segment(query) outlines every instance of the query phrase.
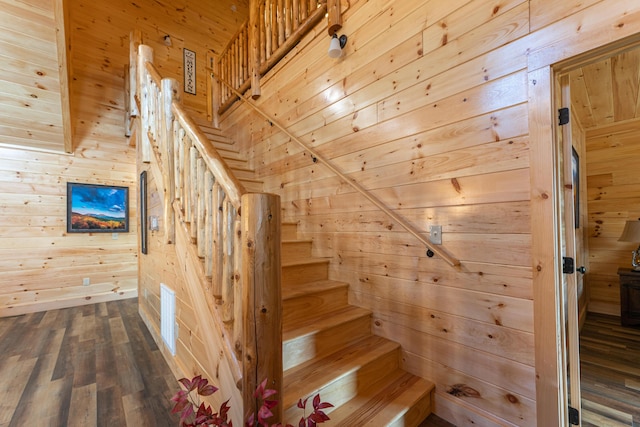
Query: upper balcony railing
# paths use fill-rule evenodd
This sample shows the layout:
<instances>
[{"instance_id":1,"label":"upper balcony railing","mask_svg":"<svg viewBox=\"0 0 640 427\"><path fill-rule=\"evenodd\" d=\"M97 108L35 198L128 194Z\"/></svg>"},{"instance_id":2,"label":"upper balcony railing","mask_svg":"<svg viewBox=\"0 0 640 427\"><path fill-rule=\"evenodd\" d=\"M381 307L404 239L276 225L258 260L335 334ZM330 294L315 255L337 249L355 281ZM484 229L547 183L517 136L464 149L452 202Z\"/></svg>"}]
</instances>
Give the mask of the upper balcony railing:
<instances>
[{"instance_id":1,"label":"upper balcony railing","mask_svg":"<svg viewBox=\"0 0 640 427\"><path fill-rule=\"evenodd\" d=\"M244 93L251 87L254 98L260 95L259 79L275 65L331 10L338 11L328 17L336 15L338 20L340 15L339 0L251 0L249 20L244 23L215 62L213 73L239 92ZM237 100L237 96L225 85L214 85L213 103L214 114L222 114Z\"/></svg>"}]
</instances>

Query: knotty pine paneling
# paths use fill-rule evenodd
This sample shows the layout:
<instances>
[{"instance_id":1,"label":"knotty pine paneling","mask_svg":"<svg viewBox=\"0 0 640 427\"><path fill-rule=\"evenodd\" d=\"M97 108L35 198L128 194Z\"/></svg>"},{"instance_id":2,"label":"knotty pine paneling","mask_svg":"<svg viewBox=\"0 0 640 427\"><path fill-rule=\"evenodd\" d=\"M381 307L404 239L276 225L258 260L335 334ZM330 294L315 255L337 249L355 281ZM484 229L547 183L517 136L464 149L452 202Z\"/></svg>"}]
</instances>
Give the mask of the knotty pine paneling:
<instances>
[{"instance_id":1,"label":"knotty pine paneling","mask_svg":"<svg viewBox=\"0 0 640 427\"><path fill-rule=\"evenodd\" d=\"M0 85L0 144L23 146L60 152L64 152L63 120L61 98L61 87L57 64L58 59L57 54L54 7L54 2L17 2L9 0L1 0L0 5L0 59L0 80L4 83Z\"/></svg>"},{"instance_id":2,"label":"knotty pine paneling","mask_svg":"<svg viewBox=\"0 0 640 427\"><path fill-rule=\"evenodd\" d=\"M637 163L633 161L640 149L640 128L637 121L635 126L624 123L586 132L586 157L588 220L589 272L588 276L589 304L589 311L620 316L619 282L617 272L618 267L629 267L631 263L631 251L637 248L637 244L625 242L617 242L626 221L640 218L640 180L637 173Z\"/></svg>"},{"instance_id":3,"label":"knotty pine paneling","mask_svg":"<svg viewBox=\"0 0 640 427\"><path fill-rule=\"evenodd\" d=\"M344 183L339 181L278 129L239 104L224 116L220 126L244 149L268 191L280 194L285 219L299 223L299 235L314 240L314 255L332 257L331 277L350 282L350 301L373 310L375 332L401 342L405 368L437 383L436 412L461 425L472 420L477 425L537 425L534 361L534 296L554 291L533 290L531 209L532 177L530 147L541 142L530 139L530 71L567 57L567 52L580 52L632 34L631 17L624 17L623 31L598 32L598 28L614 28L623 10L638 13L638 7L625 0L606 6L597 1L570 1L560 7L546 0L524 1L413 2L374 0L353 2L343 16L345 33L349 38L343 57L333 61L326 59L327 37L310 35L262 81L262 96L255 102L279 122L425 233L431 224L442 224L444 247L463 261L457 270L426 256L419 244ZM479 393L475 398L447 394L456 382L468 385ZM568 51L545 49L558 43L557 36L569 41ZM599 173L599 182L613 181L610 170ZM621 187L618 192L632 198L636 194ZM577 40L575 31L591 35Z\"/></svg>"},{"instance_id":4,"label":"knotty pine paneling","mask_svg":"<svg viewBox=\"0 0 640 427\"><path fill-rule=\"evenodd\" d=\"M149 0L135 3L120 1L108 3L82 0L68 0L71 53L71 87L74 135L73 152L67 155L59 154L63 139L53 2L45 1L1 1L0 17L0 56L4 59L0 68L0 173L0 230L2 234L0 241L0 316L136 296L138 287L137 188L136 153L124 136L124 68L129 59L129 33L137 27L142 31L143 39L156 49L156 63L165 75L176 77L182 86L182 46L197 52L197 94L182 97L193 110L206 111L204 62L207 50L220 43L207 37L214 25L219 38L226 32L234 33L235 21L244 20L247 6L243 4L224 16L211 17L211 4L196 1L162 4ZM96 233L91 235L66 233L66 185L67 181L128 186L130 190L130 232L116 235ZM160 279L174 282L180 277L178 272L163 269L167 274ZM166 34L172 35L173 47L164 46L162 37ZM91 279L91 286L81 286L84 277ZM184 364L195 371L188 358ZM15 147L31 147L37 150L20 149Z\"/></svg>"},{"instance_id":5,"label":"knotty pine paneling","mask_svg":"<svg viewBox=\"0 0 640 427\"><path fill-rule=\"evenodd\" d=\"M527 34L528 4L517 0L496 8L493 1L470 2L464 9L445 2L417 6L398 1L385 5L377 1L353 5L345 15L345 32L350 36L343 59L327 64L324 37L309 42L286 66L264 80L263 95L257 102L325 156L424 231L433 223L443 224L445 248L464 261L458 272L435 259L426 258L425 250L344 183L339 182L275 129L238 107L221 122L224 129L242 136L248 126L253 132L247 149L267 191L280 193L285 218L300 223L299 235L313 239L315 255L332 257L331 276L350 283L350 302L373 310L375 332L401 342L406 368L435 382L443 393L455 383L464 383L479 391L483 403L467 400L465 404L488 408L495 417L520 425L535 425L535 409L529 201L530 196L525 45L516 40ZM456 351L457 366L443 369L452 354L436 355L435 347ZM478 352L494 372L481 374L473 361ZM485 55L478 55L477 45L483 44ZM382 33L372 29L390 28Z\"/></svg>"}]
</instances>

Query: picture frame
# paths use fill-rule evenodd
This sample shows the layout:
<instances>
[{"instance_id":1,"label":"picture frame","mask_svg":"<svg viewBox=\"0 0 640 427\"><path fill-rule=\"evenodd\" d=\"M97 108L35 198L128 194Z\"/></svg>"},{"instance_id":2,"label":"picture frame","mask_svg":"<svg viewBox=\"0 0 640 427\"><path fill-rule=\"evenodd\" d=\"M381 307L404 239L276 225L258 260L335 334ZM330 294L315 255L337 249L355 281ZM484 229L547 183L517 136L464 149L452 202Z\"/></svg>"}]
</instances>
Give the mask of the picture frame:
<instances>
[{"instance_id":1,"label":"picture frame","mask_svg":"<svg viewBox=\"0 0 640 427\"><path fill-rule=\"evenodd\" d=\"M129 187L67 182L67 233L116 233L129 231Z\"/></svg>"},{"instance_id":2,"label":"picture frame","mask_svg":"<svg viewBox=\"0 0 640 427\"><path fill-rule=\"evenodd\" d=\"M579 156L577 152L573 146L572 149L571 167L572 175L572 188L573 194L574 216L574 225L575 229L580 228L580 165Z\"/></svg>"},{"instance_id":3,"label":"picture frame","mask_svg":"<svg viewBox=\"0 0 640 427\"><path fill-rule=\"evenodd\" d=\"M184 48L183 51L184 80L184 92L189 94L196 95L196 53L188 49Z\"/></svg>"},{"instance_id":4,"label":"picture frame","mask_svg":"<svg viewBox=\"0 0 640 427\"><path fill-rule=\"evenodd\" d=\"M143 171L140 173L139 188L139 196L140 198L139 202L140 220L140 231L141 253L144 254L148 254L147 239L147 171Z\"/></svg>"}]
</instances>

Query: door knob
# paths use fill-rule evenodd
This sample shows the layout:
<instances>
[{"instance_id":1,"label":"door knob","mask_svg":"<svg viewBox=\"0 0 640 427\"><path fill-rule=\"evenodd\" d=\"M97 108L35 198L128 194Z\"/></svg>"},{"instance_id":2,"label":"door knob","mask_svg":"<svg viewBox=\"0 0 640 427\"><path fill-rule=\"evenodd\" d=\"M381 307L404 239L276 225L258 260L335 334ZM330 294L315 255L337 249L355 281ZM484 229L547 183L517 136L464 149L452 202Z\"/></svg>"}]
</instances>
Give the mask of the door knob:
<instances>
[{"instance_id":1,"label":"door knob","mask_svg":"<svg viewBox=\"0 0 640 427\"><path fill-rule=\"evenodd\" d=\"M585 266L581 266L577 268L576 267L576 271L582 274L585 274L586 272L586 270Z\"/></svg>"}]
</instances>

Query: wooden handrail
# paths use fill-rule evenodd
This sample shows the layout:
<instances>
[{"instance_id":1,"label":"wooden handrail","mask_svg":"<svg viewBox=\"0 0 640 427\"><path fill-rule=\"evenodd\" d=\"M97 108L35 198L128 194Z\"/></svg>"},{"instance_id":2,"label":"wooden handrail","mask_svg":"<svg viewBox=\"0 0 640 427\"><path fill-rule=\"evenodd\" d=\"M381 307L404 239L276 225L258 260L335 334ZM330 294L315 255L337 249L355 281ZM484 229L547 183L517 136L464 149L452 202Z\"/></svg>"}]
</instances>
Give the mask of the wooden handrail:
<instances>
[{"instance_id":1,"label":"wooden handrail","mask_svg":"<svg viewBox=\"0 0 640 427\"><path fill-rule=\"evenodd\" d=\"M199 151L206 154L203 158L206 164L216 177L218 183L223 187L224 191L234 207L240 211L241 203L241 198L246 192L246 190L219 154L211 145L208 139L200 129L184 110L184 108L175 100L172 104L172 110L178 120L185 131L198 146Z\"/></svg>"},{"instance_id":2,"label":"wooden handrail","mask_svg":"<svg viewBox=\"0 0 640 427\"><path fill-rule=\"evenodd\" d=\"M215 78L227 86L234 92L236 96L245 101L255 111L274 125L305 150L310 153L314 162L320 162L333 173L372 203L388 216L396 222L408 232L418 239L427 249L440 257L450 265L455 267L460 265L460 261L451 255L443 249L434 246L423 236L421 232L401 216L387 207L382 201L363 187L355 180L347 176L315 150L307 145L281 125L272 117L265 113L261 109L231 86L213 73L212 74Z\"/></svg>"},{"instance_id":3,"label":"wooden handrail","mask_svg":"<svg viewBox=\"0 0 640 427\"><path fill-rule=\"evenodd\" d=\"M280 258L280 212L279 195L248 192L209 140L180 103L180 87L175 79L163 77L153 64L153 49L140 43L137 56L133 55L137 77L136 92L141 105L138 123L140 127L140 159L149 164L163 201L166 244L176 244L179 264L199 322L211 373L217 373L223 359L225 376L230 373L236 385L252 392L265 375L272 381L269 386L282 395L282 344L273 346L281 337ZM243 393L243 411L254 412L258 409L251 393ZM255 319L255 325L244 325L248 318Z\"/></svg>"}]
</instances>

